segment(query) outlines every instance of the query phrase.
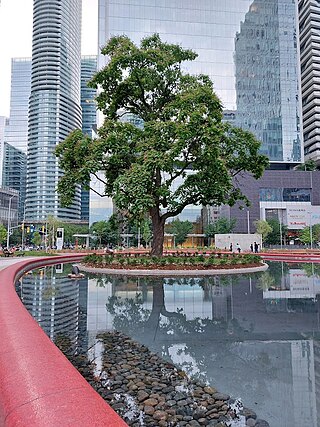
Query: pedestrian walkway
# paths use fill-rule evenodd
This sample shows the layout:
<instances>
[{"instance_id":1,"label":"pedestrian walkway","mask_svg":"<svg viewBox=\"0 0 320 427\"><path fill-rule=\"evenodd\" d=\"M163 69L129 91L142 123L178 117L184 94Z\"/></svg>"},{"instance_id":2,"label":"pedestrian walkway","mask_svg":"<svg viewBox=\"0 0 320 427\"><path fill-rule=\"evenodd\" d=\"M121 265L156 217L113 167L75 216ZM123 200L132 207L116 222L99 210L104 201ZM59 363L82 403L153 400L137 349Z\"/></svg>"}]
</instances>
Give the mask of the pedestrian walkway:
<instances>
[{"instance_id":1,"label":"pedestrian walkway","mask_svg":"<svg viewBox=\"0 0 320 427\"><path fill-rule=\"evenodd\" d=\"M0 257L0 270L1 270L18 262L22 261L22 258L20 257ZM26 257L23 257L23 260L27 260L37 258L33 256Z\"/></svg>"}]
</instances>

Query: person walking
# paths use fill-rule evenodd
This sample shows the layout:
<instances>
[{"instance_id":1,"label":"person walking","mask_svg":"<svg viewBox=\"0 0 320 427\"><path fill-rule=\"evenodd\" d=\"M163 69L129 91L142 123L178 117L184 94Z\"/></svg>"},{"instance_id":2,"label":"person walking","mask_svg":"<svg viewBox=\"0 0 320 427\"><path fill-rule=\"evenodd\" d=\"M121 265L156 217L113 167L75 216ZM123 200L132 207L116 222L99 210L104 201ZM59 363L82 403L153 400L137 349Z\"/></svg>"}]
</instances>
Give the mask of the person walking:
<instances>
[{"instance_id":1,"label":"person walking","mask_svg":"<svg viewBox=\"0 0 320 427\"><path fill-rule=\"evenodd\" d=\"M236 249L239 254L241 252L241 248L238 242L236 245Z\"/></svg>"},{"instance_id":2,"label":"person walking","mask_svg":"<svg viewBox=\"0 0 320 427\"><path fill-rule=\"evenodd\" d=\"M259 246L257 242L254 242L254 252L257 253L258 253L259 249Z\"/></svg>"}]
</instances>

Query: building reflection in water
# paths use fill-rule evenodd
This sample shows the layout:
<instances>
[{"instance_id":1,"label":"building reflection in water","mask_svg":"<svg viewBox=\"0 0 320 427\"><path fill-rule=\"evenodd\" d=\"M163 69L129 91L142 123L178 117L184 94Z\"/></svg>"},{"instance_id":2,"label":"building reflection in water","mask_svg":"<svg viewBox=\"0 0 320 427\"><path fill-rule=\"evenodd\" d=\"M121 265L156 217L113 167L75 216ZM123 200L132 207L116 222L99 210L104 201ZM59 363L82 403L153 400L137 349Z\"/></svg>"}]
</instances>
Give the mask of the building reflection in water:
<instances>
[{"instance_id":1,"label":"building reflection in water","mask_svg":"<svg viewBox=\"0 0 320 427\"><path fill-rule=\"evenodd\" d=\"M199 278L138 278L92 275L85 279L77 281L68 279L66 272L58 273L55 268L49 267L25 276L22 281L21 294L24 304L53 340L59 334L67 335L75 348L89 349L95 342L98 332L115 329L122 331L183 368L189 373L244 401L246 405L257 411L258 416L269 421L271 427L285 426L319 425L320 403L320 331L318 295L320 291L319 267L310 265L289 265L282 263L272 263L266 272L258 274ZM89 358L96 360L98 370L101 365L100 355L102 343L90 349Z\"/></svg>"},{"instance_id":2,"label":"building reflection in water","mask_svg":"<svg viewBox=\"0 0 320 427\"><path fill-rule=\"evenodd\" d=\"M64 264L57 264L59 265L47 267L32 271L22 277L19 284L18 292L22 301L29 312L37 321L52 341L57 342L57 340L68 340L69 351L74 352L79 351L79 348L88 348L86 333L88 278L84 278L79 280L70 280L64 272Z\"/></svg>"}]
</instances>

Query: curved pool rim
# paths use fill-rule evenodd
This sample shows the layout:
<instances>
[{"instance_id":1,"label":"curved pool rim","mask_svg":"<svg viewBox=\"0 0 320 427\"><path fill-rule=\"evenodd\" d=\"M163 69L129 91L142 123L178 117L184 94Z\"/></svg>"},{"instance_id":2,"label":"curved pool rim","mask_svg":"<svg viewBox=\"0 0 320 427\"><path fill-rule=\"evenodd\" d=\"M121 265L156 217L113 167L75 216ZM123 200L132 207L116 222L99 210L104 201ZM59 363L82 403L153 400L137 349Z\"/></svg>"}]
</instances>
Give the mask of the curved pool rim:
<instances>
[{"instance_id":1,"label":"curved pool rim","mask_svg":"<svg viewBox=\"0 0 320 427\"><path fill-rule=\"evenodd\" d=\"M34 268L68 262L80 261L86 254L71 254L62 256L46 257L40 257L16 262L0 271L0 415L0 425L6 427L21 426L44 427L78 426L82 427L99 426L121 427L127 425L88 383L49 338L24 307L15 290L15 283L25 272Z\"/></svg>"}]
</instances>

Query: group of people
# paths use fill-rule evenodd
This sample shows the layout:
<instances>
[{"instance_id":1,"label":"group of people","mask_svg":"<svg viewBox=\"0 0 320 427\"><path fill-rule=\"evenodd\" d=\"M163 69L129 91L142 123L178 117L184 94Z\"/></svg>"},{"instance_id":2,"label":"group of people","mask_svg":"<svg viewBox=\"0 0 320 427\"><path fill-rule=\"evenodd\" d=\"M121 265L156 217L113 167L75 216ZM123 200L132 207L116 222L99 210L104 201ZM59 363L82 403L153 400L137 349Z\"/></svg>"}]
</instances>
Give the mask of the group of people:
<instances>
[{"instance_id":1,"label":"group of people","mask_svg":"<svg viewBox=\"0 0 320 427\"><path fill-rule=\"evenodd\" d=\"M259 244L256 242L250 244L250 248L251 252L258 253L259 251ZM241 248L239 244L240 243L236 243L236 249L235 251L239 253L241 252ZM230 247L229 248L230 252L233 252L233 245L234 244L230 243Z\"/></svg>"}]
</instances>

